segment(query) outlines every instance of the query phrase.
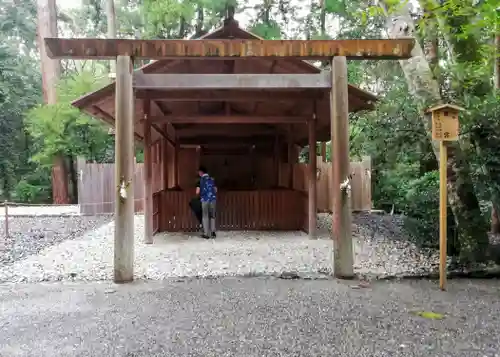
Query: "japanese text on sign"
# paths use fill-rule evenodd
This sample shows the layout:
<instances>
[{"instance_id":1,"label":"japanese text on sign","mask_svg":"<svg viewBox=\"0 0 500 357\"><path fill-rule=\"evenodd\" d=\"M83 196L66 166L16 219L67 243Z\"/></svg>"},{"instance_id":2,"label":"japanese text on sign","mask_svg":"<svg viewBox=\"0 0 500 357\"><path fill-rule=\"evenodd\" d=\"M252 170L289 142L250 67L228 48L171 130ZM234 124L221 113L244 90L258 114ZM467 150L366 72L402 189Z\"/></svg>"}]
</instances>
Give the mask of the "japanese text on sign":
<instances>
[{"instance_id":1,"label":"japanese text on sign","mask_svg":"<svg viewBox=\"0 0 500 357\"><path fill-rule=\"evenodd\" d=\"M444 115L438 112L434 112L432 116L432 136L433 140L440 140L451 141L458 140L459 129L458 124L458 119L456 114L448 115Z\"/></svg>"}]
</instances>

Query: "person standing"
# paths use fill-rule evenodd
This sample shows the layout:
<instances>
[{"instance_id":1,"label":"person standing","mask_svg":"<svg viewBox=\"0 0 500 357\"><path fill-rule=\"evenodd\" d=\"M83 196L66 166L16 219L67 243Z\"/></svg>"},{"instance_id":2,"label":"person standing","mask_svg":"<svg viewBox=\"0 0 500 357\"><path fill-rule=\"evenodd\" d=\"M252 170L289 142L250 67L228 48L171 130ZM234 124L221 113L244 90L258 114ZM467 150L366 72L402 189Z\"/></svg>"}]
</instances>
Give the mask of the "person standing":
<instances>
[{"instance_id":1,"label":"person standing","mask_svg":"<svg viewBox=\"0 0 500 357\"><path fill-rule=\"evenodd\" d=\"M216 237L215 219L216 219L216 202L217 188L215 184L215 180L210 176L204 166L200 166L198 172L200 178L198 186L196 189L196 194L199 195L202 207L202 222L204 233L202 234L202 238L208 239Z\"/></svg>"}]
</instances>

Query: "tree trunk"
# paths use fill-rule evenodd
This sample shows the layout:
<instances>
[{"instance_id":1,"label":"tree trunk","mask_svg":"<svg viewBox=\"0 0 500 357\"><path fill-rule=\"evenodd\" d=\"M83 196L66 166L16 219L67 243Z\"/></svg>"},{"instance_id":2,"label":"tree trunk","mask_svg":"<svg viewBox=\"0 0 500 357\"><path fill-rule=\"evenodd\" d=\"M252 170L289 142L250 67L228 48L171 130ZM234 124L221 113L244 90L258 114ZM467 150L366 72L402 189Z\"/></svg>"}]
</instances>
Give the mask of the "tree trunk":
<instances>
[{"instance_id":1,"label":"tree trunk","mask_svg":"<svg viewBox=\"0 0 500 357\"><path fill-rule=\"evenodd\" d=\"M112 38L116 38L116 32L115 9L114 0L106 0L106 8L107 30L107 38L112 39ZM111 60L110 63L110 74L116 74L116 60Z\"/></svg>"},{"instance_id":2,"label":"tree trunk","mask_svg":"<svg viewBox=\"0 0 500 357\"><path fill-rule=\"evenodd\" d=\"M495 37L495 55L494 74L494 78L495 88L497 91L500 90L500 24ZM499 17L500 15L500 10L499 12Z\"/></svg>"},{"instance_id":3,"label":"tree trunk","mask_svg":"<svg viewBox=\"0 0 500 357\"><path fill-rule=\"evenodd\" d=\"M76 165L76 161L74 157L70 155L68 163L69 174L71 182L71 201L74 205L78 203L78 175Z\"/></svg>"},{"instance_id":4,"label":"tree trunk","mask_svg":"<svg viewBox=\"0 0 500 357\"><path fill-rule=\"evenodd\" d=\"M438 88L441 88L440 84L442 84L440 78L439 71L440 73L439 64L439 50L438 29L438 25L436 17L432 15L432 10L424 7L424 14L426 15L427 21L425 29L424 50L425 55L426 59L429 64L432 73L434 77L438 84ZM424 5L428 5L428 3L424 3Z\"/></svg>"},{"instance_id":5,"label":"tree trunk","mask_svg":"<svg viewBox=\"0 0 500 357\"><path fill-rule=\"evenodd\" d=\"M482 51L481 40L478 36L467 32L467 26L477 20L477 15L469 11L474 5L473 0L464 0L451 10L441 16L442 20L439 22L441 31L447 40L449 51L454 63L461 64L465 66L472 64L481 64L484 59ZM497 134L499 129L495 121L479 119L470 134L470 138L475 147L478 157L485 158L483 168L484 173L488 178L492 204L491 231L496 233L500 232L500 224L498 214L500 210L500 171L497 158L500 154L500 139ZM469 96L480 97L490 96L490 85L489 80L479 81L469 81L466 73L460 76L456 84L457 92L465 98ZM498 73L495 73L495 85L497 85Z\"/></svg>"},{"instance_id":6,"label":"tree trunk","mask_svg":"<svg viewBox=\"0 0 500 357\"><path fill-rule=\"evenodd\" d=\"M483 260L486 256L486 251L489 243L486 225L480 210L478 199L475 195L468 164L458 142L448 142L448 178L447 183L449 203L453 212L458 229L458 238L461 250L460 255L465 260ZM425 57L420 44L416 41L412 54L412 59L399 61L405 75L410 91L417 102L419 110L424 113L428 107L442 101L439 90L439 85L433 76L430 66ZM391 38L406 38L414 35L415 26L406 3L399 6L394 14L387 22L387 30ZM430 139L432 122L430 114L423 114L422 118L425 129ZM437 160L439 160L439 147L438 142L432 141L432 148ZM385 4L380 3L386 12Z\"/></svg>"},{"instance_id":7,"label":"tree trunk","mask_svg":"<svg viewBox=\"0 0 500 357\"><path fill-rule=\"evenodd\" d=\"M194 38L198 38L202 36L205 32L204 31L204 9L201 3L197 5L197 12L195 29L195 33Z\"/></svg>"},{"instance_id":8,"label":"tree trunk","mask_svg":"<svg viewBox=\"0 0 500 357\"><path fill-rule=\"evenodd\" d=\"M42 82L44 99L47 104L55 104L57 101L57 93L56 88L61 72L61 68L60 61L51 59L47 55L44 40L45 37L58 37L57 21L56 2L55 0L38 0L38 37L41 60Z\"/></svg>"},{"instance_id":9,"label":"tree trunk","mask_svg":"<svg viewBox=\"0 0 500 357\"><path fill-rule=\"evenodd\" d=\"M497 32L495 36L495 50L494 71L494 91L499 94L500 90L500 25L498 25ZM493 202L492 206L491 221L491 232L494 234L500 234L500 220L499 213L500 213L497 209L495 204ZM500 9L497 14L500 15Z\"/></svg>"},{"instance_id":10,"label":"tree trunk","mask_svg":"<svg viewBox=\"0 0 500 357\"><path fill-rule=\"evenodd\" d=\"M60 61L51 59L47 55L44 40L45 37L58 37L56 0L38 0L37 4L38 26L38 37L41 61L42 81L44 101L48 104L57 104L57 86L61 72L61 68ZM64 155L57 155L54 159L54 164L52 174L52 180L53 202L56 204L69 204L68 183L67 172L64 163Z\"/></svg>"},{"instance_id":11,"label":"tree trunk","mask_svg":"<svg viewBox=\"0 0 500 357\"><path fill-rule=\"evenodd\" d=\"M326 36L326 3L325 5L326 0L320 0L320 31L321 37L323 40Z\"/></svg>"},{"instance_id":12,"label":"tree trunk","mask_svg":"<svg viewBox=\"0 0 500 357\"><path fill-rule=\"evenodd\" d=\"M63 155L56 155L53 162L52 175L53 204L69 204L70 202L68 188L68 178L67 171Z\"/></svg>"},{"instance_id":13,"label":"tree trunk","mask_svg":"<svg viewBox=\"0 0 500 357\"><path fill-rule=\"evenodd\" d=\"M179 31L177 37L179 39L183 39L186 37L187 33L187 29L188 25L186 20L185 17L181 17L179 21L180 21L179 27Z\"/></svg>"}]
</instances>

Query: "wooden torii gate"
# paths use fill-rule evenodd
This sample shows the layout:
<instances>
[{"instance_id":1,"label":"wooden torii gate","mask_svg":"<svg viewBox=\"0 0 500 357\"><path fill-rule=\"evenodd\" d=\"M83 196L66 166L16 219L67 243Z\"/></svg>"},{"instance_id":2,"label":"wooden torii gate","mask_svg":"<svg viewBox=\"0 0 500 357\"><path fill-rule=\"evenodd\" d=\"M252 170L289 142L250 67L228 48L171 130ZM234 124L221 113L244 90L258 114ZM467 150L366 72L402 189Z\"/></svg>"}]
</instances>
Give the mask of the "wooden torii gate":
<instances>
[{"instance_id":1,"label":"wooden torii gate","mask_svg":"<svg viewBox=\"0 0 500 357\"><path fill-rule=\"evenodd\" d=\"M333 186L340 190L334 196L332 233L334 242L334 275L339 278L352 278L354 274L351 223L348 192L349 184L349 147L347 59L410 59L414 39L380 40L205 40L153 40L44 38L48 57L55 59L95 59L117 60L115 105L116 139L115 153L116 157L116 187L114 273L114 282L128 282L133 280L134 240L134 200L132 187L134 156L134 88L177 89L241 89L245 88L262 89L330 88L332 161L333 167ZM278 59L291 58L306 60L330 60L332 71L318 74L257 74L253 75L231 74L204 75L176 74L154 74L132 73L133 59L175 60L190 59L233 59L235 58L270 57ZM147 243L152 243L152 202L146 198L151 196L146 193L145 208L145 237ZM309 146L315 146L314 126L309 126ZM309 194L309 210L315 214L315 194ZM311 213L309 219L309 228L314 230L316 221ZM151 127L151 118L145 116L143 125ZM151 176L151 168L146 168L146 177ZM310 161L315 173L315 157ZM145 157L151 154L149 148L145 148ZM315 190L315 180L311 180L310 187Z\"/></svg>"}]
</instances>

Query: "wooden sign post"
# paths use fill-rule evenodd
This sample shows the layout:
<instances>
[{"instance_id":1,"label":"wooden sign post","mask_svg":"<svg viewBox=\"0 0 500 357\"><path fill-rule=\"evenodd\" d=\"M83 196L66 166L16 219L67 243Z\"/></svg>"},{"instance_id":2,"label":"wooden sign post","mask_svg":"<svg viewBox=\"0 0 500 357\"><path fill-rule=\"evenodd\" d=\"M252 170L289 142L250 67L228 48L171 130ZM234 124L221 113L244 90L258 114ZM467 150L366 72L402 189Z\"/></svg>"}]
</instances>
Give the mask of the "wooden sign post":
<instances>
[{"instance_id":1,"label":"wooden sign post","mask_svg":"<svg viewBox=\"0 0 500 357\"><path fill-rule=\"evenodd\" d=\"M440 263L439 267L440 285L440 290L446 290L447 270L447 164L448 158L446 141L458 141L459 130L458 112L464 109L450 104L443 104L438 106L433 107L427 110L432 114L432 139L440 142L440 158L439 162L440 174L440 237L439 243L440 249Z\"/></svg>"}]
</instances>

